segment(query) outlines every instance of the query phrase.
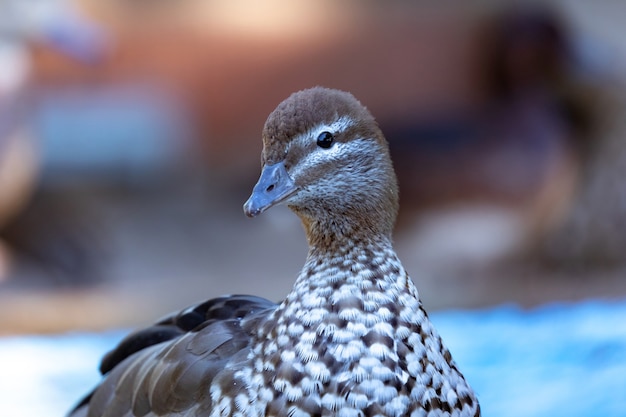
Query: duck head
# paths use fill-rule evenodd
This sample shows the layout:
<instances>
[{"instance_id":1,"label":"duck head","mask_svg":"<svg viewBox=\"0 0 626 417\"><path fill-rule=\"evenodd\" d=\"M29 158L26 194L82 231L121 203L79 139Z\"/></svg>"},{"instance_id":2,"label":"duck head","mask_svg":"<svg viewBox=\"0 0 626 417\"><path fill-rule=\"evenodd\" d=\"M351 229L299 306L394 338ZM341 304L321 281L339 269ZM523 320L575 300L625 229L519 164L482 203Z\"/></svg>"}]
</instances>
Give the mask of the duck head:
<instances>
[{"instance_id":1,"label":"duck head","mask_svg":"<svg viewBox=\"0 0 626 417\"><path fill-rule=\"evenodd\" d=\"M360 231L390 235L397 214L398 200L397 182L389 155L387 142L369 111L353 96L346 92L318 87L294 93L284 101L269 115L263 130L262 172L259 180L244 207L245 214L253 218L276 204L284 203L302 219L309 238L317 233L332 234L350 234Z\"/></svg>"}]
</instances>

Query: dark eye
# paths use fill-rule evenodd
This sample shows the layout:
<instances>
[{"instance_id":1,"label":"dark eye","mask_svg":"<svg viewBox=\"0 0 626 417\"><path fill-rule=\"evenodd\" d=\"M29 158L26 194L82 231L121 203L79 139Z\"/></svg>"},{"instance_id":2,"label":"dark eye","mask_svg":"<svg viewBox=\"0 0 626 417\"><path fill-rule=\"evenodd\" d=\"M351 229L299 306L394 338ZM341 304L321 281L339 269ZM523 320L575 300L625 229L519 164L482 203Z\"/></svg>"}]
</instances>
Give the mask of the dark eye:
<instances>
[{"instance_id":1,"label":"dark eye","mask_svg":"<svg viewBox=\"0 0 626 417\"><path fill-rule=\"evenodd\" d=\"M330 132L326 131L323 132L318 135L317 140L317 145L322 148L327 149L331 147L333 142L334 137L333 136Z\"/></svg>"}]
</instances>

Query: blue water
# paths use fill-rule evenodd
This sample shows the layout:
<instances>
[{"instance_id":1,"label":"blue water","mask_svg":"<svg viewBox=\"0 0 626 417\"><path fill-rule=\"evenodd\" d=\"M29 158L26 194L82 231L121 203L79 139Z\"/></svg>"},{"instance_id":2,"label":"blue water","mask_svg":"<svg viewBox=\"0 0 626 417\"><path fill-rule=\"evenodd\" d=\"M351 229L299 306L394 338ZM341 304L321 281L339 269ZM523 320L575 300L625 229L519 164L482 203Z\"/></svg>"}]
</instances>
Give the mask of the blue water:
<instances>
[{"instance_id":1,"label":"blue water","mask_svg":"<svg viewBox=\"0 0 626 417\"><path fill-rule=\"evenodd\" d=\"M434 314L432 318L467 378L477 392L485 416L554 416L584 417L601 416L626 416L626 302L614 303L587 302L580 304L557 304L526 311L510 306L475 312L447 312Z\"/></svg>"},{"instance_id":2,"label":"blue water","mask_svg":"<svg viewBox=\"0 0 626 417\"><path fill-rule=\"evenodd\" d=\"M619 302L591 301L573 304L556 304L530 310L522 310L512 305L477 311L451 311L432 313L431 317L463 372L478 394L484 416L511 417L560 417L626 416L626 300ZM61 416L100 379L96 368L100 357L124 335L124 330L96 334L76 333L53 336L32 336L0 338L0 401L3 417Z\"/></svg>"}]
</instances>

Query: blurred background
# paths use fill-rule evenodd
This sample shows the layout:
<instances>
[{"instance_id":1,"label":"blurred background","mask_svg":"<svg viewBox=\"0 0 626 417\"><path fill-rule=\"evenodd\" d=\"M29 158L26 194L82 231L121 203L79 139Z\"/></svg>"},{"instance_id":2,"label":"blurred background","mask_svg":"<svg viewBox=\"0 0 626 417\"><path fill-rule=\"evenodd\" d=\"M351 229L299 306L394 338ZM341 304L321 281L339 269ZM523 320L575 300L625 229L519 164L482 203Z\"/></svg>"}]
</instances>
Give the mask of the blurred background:
<instances>
[{"instance_id":1,"label":"blurred background","mask_svg":"<svg viewBox=\"0 0 626 417\"><path fill-rule=\"evenodd\" d=\"M591 346L591 358L610 357L613 365L626 363L626 332L616 324L626 299L626 38L623 20L626 3L555 0L536 2L481 1L454 5L449 2L372 1L116 0L0 0L0 333L7 352L58 352L53 362L82 367L93 374L87 386L58 377L50 383L73 397L48 401L67 407L97 380L97 357L114 344L120 330L150 323L163 314L223 293L251 293L279 301L289 290L307 252L299 220L282 206L250 221L241 209L259 175L260 133L266 117L289 93L318 84L350 91L372 111L389 140L401 191L401 211L395 237L398 253L418 287L426 308L445 318L451 308L480 328L486 314L509 331L526 319L519 332L533 330L538 316L552 334L564 311L587 312L589 299L603 308L598 320L610 324L611 343ZM485 364L469 354L466 365L480 374ZM68 360L79 356L80 346L94 355L84 362ZM625 376L611 376L605 386L626 385ZM519 309L514 321L503 304ZM520 415L539 415L523 407ZM17 407L14 415L32 415ZM10 378L24 372L19 364ZM601 396L598 403L615 405ZM485 333L486 344L496 336Z\"/></svg>"}]
</instances>

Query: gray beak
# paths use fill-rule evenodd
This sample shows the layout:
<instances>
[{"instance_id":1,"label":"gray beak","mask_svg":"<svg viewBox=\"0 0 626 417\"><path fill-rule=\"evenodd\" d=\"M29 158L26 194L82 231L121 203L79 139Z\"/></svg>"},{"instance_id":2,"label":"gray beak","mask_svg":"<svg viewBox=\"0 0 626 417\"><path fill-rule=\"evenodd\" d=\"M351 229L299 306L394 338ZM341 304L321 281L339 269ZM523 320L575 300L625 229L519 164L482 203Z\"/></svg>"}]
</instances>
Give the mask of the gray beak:
<instances>
[{"instance_id":1,"label":"gray beak","mask_svg":"<svg viewBox=\"0 0 626 417\"><path fill-rule=\"evenodd\" d=\"M294 193L297 189L293 181L287 172L283 162L264 166L259 179L253 190L251 195L244 205L244 213L249 217L255 217L269 208L281 202Z\"/></svg>"}]
</instances>

